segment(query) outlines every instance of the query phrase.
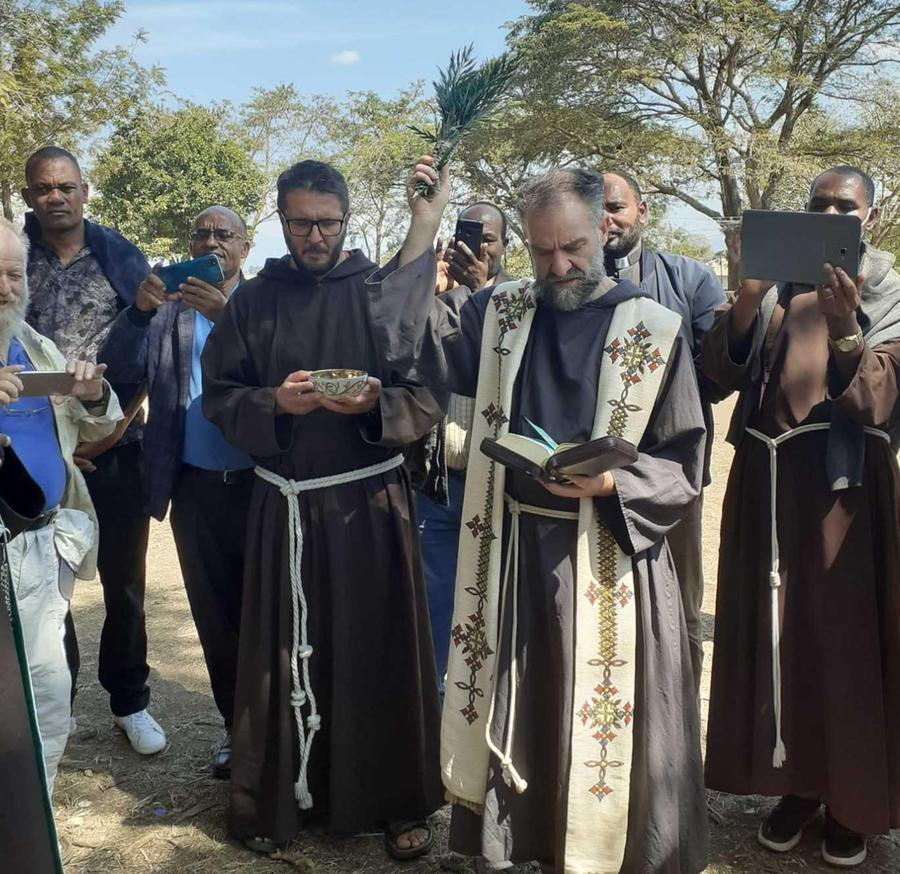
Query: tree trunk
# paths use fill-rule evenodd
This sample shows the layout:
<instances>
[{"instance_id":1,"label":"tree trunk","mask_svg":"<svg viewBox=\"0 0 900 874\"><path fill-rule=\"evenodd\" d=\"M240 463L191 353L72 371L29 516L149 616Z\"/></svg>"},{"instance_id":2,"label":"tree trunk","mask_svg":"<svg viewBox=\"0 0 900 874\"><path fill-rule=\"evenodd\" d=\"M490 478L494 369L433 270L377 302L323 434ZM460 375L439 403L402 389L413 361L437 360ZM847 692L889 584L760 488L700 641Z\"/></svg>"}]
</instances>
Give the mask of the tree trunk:
<instances>
[{"instance_id":1,"label":"tree trunk","mask_svg":"<svg viewBox=\"0 0 900 874\"><path fill-rule=\"evenodd\" d=\"M726 244L727 266L727 279L726 290L731 291L736 291L738 287L740 275L740 262L736 255L736 246L732 244L733 239L740 234L740 226L731 226L724 229L725 240Z\"/></svg>"},{"instance_id":2,"label":"tree trunk","mask_svg":"<svg viewBox=\"0 0 900 874\"><path fill-rule=\"evenodd\" d=\"M12 188L9 180L2 180L0 183L0 205L2 205L2 212L4 217L10 221L14 221L14 215L12 207Z\"/></svg>"}]
</instances>

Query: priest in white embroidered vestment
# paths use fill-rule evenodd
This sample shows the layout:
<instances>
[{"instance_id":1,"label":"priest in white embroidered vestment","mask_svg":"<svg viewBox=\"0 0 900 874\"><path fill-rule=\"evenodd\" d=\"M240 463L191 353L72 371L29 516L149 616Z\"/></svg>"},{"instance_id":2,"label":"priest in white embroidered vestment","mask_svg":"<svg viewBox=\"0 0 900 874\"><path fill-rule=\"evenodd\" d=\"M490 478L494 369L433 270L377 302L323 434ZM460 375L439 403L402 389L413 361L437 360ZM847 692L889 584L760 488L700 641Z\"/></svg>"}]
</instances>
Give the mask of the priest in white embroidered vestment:
<instances>
[{"instance_id":1,"label":"priest in white embroidered vestment","mask_svg":"<svg viewBox=\"0 0 900 874\"><path fill-rule=\"evenodd\" d=\"M606 231L601 177L582 170L557 170L526 185L519 205L537 279L481 290L454 309L453 301L371 287L369 310L387 368L430 385L476 398L476 417L465 497L441 743L442 778L453 807L450 848L495 863L536 861L557 874L693 874L706 866L707 830L699 735L688 642L679 591L665 537L695 499L702 484L704 426L689 347L681 334L681 320L628 281L614 282L605 276L603 254ZM490 460L477 450L482 440L509 432L533 436L532 422L561 444L618 435L639 447L638 461L611 472L548 486ZM411 197L412 211L431 215L436 230L450 185L446 173L433 199ZM410 185L437 179L430 158L420 159Z\"/></svg>"}]
</instances>

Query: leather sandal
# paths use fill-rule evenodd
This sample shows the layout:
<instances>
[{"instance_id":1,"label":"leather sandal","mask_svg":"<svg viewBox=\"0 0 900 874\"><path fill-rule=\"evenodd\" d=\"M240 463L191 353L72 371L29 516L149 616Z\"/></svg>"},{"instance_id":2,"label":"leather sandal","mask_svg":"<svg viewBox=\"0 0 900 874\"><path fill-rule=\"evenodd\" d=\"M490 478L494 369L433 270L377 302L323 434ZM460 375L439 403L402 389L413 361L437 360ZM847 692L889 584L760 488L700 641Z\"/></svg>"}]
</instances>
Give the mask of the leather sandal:
<instances>
[{"instance_id":1,"label":"leather sandal","mask_svg":"<svg viewBox=\"0 0 900 874\"><path fill-rule=\"evenodd\" d=\"M434 836L428 820L417 820L415 821L397 821L388 824L385 829L385 846L389 855L397 861L406 861L421 857L430 851L434 843ZM426 839L418 846L402 847L398 846L397 840L400 836L419 829L426 832Z\"/></svg>"}]
</instances>

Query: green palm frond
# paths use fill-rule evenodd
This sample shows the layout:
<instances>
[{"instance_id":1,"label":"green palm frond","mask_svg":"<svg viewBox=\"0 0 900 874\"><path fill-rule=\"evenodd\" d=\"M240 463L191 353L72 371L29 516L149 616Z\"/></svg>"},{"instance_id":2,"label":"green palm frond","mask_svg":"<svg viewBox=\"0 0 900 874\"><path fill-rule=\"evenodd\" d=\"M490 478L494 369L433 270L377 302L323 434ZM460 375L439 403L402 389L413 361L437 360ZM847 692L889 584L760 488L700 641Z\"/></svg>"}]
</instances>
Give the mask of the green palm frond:
<instances>
[{"instance_id":1,"label":"green palm frond","mask_svg":"<svg viewBox=\"0 0 900 874\"><path fill-rule=\"evenodd\" d=\"M515 71L514 59L508 52L477 66L473 58L473 45L469 46L452 54L446 70L439 70L439 79L433 83L438 111L438 123L435 130L410 128L432 147L436 169L440 170L450 159L463 138L472 131L499 105L511 86ZM416 189L420 196L431 197L436 189L423 183Z\"/></svg>"}]
</instances>

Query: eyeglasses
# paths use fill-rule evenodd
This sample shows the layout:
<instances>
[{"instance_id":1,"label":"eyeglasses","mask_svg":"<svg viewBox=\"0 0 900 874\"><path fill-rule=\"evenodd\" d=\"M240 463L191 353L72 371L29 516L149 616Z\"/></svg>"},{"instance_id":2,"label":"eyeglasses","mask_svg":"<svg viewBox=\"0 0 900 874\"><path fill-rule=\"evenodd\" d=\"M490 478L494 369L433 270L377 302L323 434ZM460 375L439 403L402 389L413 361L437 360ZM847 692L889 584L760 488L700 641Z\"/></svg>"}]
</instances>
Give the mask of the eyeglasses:
<instances>
[{"instance_id":1,"label":"eyeglasses","mask_svg":"<svg viewBox=\"0 0 900 874\"><path fill-rule=\"evenodd\" d=\"M245 239L242 236L228 229L219 228L213 229L198 229L192 232L190 237L193 242L205 242L209 240L212 235L218 241L224 243L232 242L237 239Z\"/></svg>"},{"instance_id":2,"label":"eyeglasses","mask_svg":"<svg viewBox=\"0 0 900 874\"><path fill-rule=\"evenodd\" d=\"M289 233L293 236L306 237L311 234L313 227L317 227L322 237L333 237L339 235L347 217L346 213L338 219L322 219L318 220L300 219L288 219L283 212L279 211L282 220L287 227Z\"/></svg>"}]
</instances>

